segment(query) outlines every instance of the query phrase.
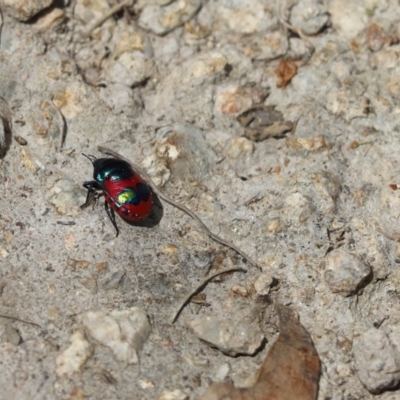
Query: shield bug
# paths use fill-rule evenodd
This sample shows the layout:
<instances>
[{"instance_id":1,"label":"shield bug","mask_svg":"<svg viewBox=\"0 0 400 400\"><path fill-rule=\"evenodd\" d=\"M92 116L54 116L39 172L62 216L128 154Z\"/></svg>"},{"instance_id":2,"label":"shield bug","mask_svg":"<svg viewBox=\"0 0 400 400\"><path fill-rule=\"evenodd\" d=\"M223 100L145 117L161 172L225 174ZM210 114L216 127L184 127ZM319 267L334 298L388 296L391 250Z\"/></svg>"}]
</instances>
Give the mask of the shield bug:
<instances>
[{"instance_id":1,"label":"shield bug","mask_svg":"<svg viewBox=\"0 0 400 400\"><path fill-rule=\"evenodd\" d=\"M94 168L93 177L94 181L87 181L82 184L88 191L86 201L80 208L84 208L93 203L93 201L102 195L105 197L105 209L115 229L118 237L119 231L115 218L115 212L123 219L129 222L140 222L149 216L152 209L153 201L153 194L151 188L141 176L132 168L131 164L126 161L115 158L98 158L82 154L90 160Z\"/></svg>"}]
</instances>

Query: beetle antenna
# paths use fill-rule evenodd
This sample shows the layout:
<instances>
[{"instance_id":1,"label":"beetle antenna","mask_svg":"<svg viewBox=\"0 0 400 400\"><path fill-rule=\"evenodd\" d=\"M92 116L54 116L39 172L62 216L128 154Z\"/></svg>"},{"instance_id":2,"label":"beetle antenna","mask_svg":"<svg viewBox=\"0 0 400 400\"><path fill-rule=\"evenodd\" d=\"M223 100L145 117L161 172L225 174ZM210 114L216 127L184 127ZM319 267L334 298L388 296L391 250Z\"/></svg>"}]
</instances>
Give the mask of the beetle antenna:
<instances>
[{"instance_id":1,"label":"beetle antenna","mask_svg":"<svg viewBox=\"0 0 400 400\"><path fill-rule=\"evenodd\" d=\"M87 155L83 153L81 154L86 157L92 164L93 165L95 160L97 160L97 158L95 156L91 155Z\"/></svg>"}]
</instances>

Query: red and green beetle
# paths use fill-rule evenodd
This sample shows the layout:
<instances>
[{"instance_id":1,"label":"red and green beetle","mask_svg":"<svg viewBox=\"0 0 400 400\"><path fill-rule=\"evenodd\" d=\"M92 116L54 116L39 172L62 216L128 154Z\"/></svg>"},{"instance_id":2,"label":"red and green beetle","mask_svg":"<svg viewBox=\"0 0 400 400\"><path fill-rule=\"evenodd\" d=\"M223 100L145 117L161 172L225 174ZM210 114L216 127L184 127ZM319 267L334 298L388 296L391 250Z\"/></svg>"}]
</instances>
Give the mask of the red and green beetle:
<instances>
[{"instance_id":1,"label":"red and green beetle","mask_svg":"<svg viewBox=\"0 0 400 400\"><path fill-rule=\"evenodd\" d=\"M88 156L84 154L91 162L94 168L93 177L94 181L87 181L82 184L88 191L86 201L80 208L84 208L91 204L95 198L104 195L105 199L105 209L115 229L118 237L119 231L115 218L115 212L126 221L135 223L140 222L150 215L153 204L153 194L151 188L141 176L133 170L132 166L126 161L115 158L97 158L93 156Z\"/></svg>"}]
</instances>

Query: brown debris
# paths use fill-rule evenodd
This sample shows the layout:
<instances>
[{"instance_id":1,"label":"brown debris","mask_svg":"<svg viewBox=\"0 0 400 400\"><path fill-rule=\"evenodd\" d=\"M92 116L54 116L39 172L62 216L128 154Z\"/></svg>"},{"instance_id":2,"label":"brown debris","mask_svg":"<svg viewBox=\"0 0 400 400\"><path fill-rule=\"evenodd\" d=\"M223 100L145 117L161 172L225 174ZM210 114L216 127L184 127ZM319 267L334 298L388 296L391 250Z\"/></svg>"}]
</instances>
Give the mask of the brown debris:
<instances>
[{"instance_id":1,"label":"brown debris","mask_svg":"<svg viewBox=\"0 0 400 400\"><path fill-rule=\"evenodd\" d=\"M371 23L368 27L366 32L366 36L367 44L368 48L373 51L378 51L385 47L398 42L398 38L396 38L386 33L382 27L375 23Z\"/></svg>"},{"instance_id":2,"label":"brown debris","mask_svg":"<svg viewBox=\"0 0 400 400\"><path fill-rule=\"evenodd\" d=\"M253 141L261 141L271 137L276 138L282 137L284 133L290 131L293 127L293 122L289 121L285 121L282 113L274 108L276 106L257 106L249 109L242 113L237 117L237 121L245 128L245 132L244 136Z\"/></svg>"},{"instance_id":3,"label":"brown debris","mask_svg":"<svg viewBox=\"0 0 400 400\"><path fill-rule=\"evenodd\" d=\"M297 67L296 63L292 60L288 60L284 58L282 58L279 63L278 67L276 68L275 73L278 77L278 81L276 87L284 89L289 84L291 80L297 73Z\"/></svg>"},{"instance_id":4,"label":"brown debris","mask_svg":"<svg viewBox=\"0 0 400 400\"><path fill-rule=\"evenodd\" d=\"M201 396L196 400L289 400L293 399L300 400L312 400L317 399L320 374L320 360L310 337L308 333L291 310L284 306L277 304L276 308L280 322L280 333L278 338L267 355L259 371L255 384L249 388L236 388L230 384L222 383L214 384Z\"/></svg>"}]
</instances>

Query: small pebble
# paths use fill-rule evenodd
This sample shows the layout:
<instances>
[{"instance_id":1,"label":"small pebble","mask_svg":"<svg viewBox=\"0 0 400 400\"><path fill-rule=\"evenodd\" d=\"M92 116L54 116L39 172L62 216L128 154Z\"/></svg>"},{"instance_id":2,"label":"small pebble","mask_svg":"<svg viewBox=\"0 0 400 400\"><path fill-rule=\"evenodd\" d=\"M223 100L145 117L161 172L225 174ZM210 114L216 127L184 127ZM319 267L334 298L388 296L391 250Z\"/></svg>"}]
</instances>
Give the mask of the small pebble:
<instances>
[{"instance_id":1,"label":"small pebble","mask_svg":"<svg viewBox=\"0 0 400 400\"><path fill-rule=\"evenodd\" d=\"M216 380L221 382L225 380L230 371L230 367L228 363L223 363L225 364L220 365L217 369L214 376L215 376Z\"/></svg>"},{"instance_id":2,"label":"small pebble","mask_svg":"<svg viewBox=\"0 0 400 400\"><path fill-rule=\"evenodd\" d=\"M232 293L233 293L242 297L247 297L249 294L247 290L244 286L238 285L234 285L231 289Z\"/></svg>"},{"instance_id":3,"label":"small pebble","mask_svg":"<svg viewBox=\"0 0 400 400\"><path fill-rule=\"evenodd\" d=\"M5 249L4 248L0 248L0 257L5 258L7 258L9 256L9 252Z\"/></svg>"},{"instance_id":4,"label":"small pebble","mask_svg":"<svg viewBox=\"0 0 400 400\"><path fill-rule=\"evenodd\" d=\"M325 281L331 291L345 297L355 294L362 284L371 274L371 268L367 265L359 258L341 249L336 249L329 253L326 258L326 270L324 275Z\"/></svg>"},{"instance_id":5,"label":"small pebble","mask_svg":"<svg viewBox=\"0 0 400 400\"><path fill-rule=\"evenodd\" d=\"M264 340L264 336L251 324L244 321L234 321L230 319L224 319L212 316L205 316L203 317L197 317L187 320L186 324L191 331L201 340L212 346L217 348L223 353L231 356L244 355L253 355L260 347Z\"/></svg>"},{"instance_id":6,"label":"small pebble","mask_svg":"<svg viewBox=\"0 0 400 400\"><path fill-rule=\"evenodd\" d=\"M259 296L265 296L269 294L270 288L274 281L274 277L269 273L262 273L257 279L254 283L254 287L256 291Z\"/></svg>"},{"instance_id":7,"label":"small pebble","mask_svg":"<svg viewBox=\"0 0 400 400\"><path fill-rule=\"evenodd\" d=\"M23 137L16 135L15 134L14 139L22 146L26 146L27 144L26 138L25 140Z\"/></svg>"}]
</instances>

